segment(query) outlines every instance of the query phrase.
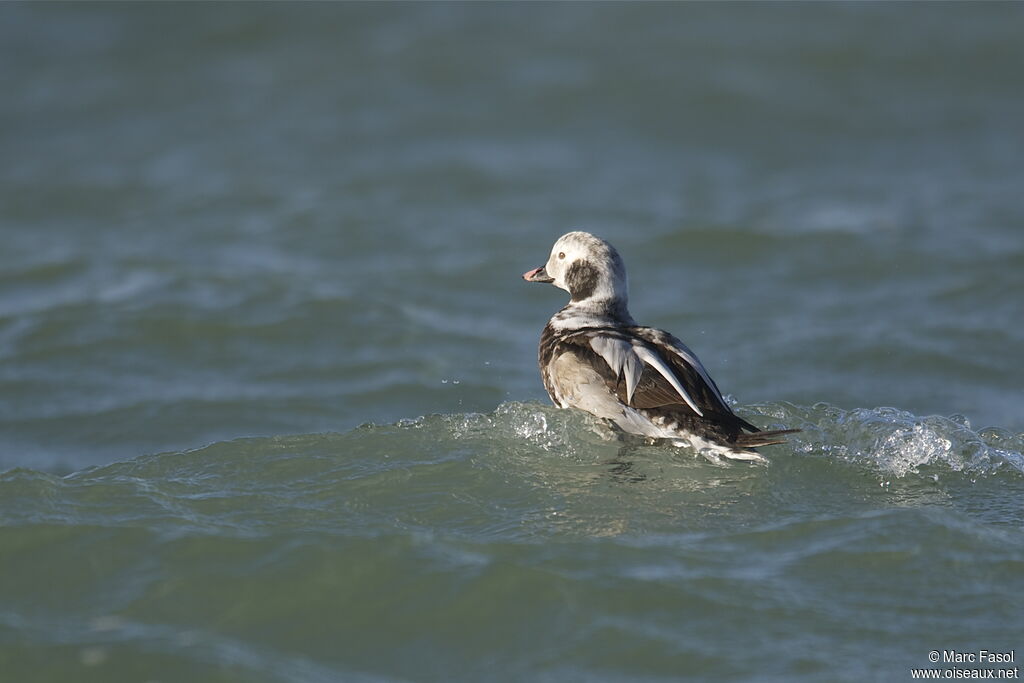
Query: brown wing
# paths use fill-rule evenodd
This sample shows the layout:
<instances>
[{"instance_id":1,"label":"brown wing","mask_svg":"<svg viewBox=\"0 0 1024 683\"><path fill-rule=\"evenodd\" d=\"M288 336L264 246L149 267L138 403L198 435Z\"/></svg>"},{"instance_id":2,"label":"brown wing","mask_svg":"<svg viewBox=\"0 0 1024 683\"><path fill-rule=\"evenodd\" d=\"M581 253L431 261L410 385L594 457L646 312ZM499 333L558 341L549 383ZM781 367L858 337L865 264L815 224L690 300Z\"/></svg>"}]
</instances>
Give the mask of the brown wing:
<instances>
[{"instance_id":1,"label":"brown wing","mask_svg":"<svg viewBox=\"0 0 1024 683\"><path fill-rule=\"evenodd\" d=\"M678 393L661 374L649 366L644 365L640 379L633 393L632 400L627 400L627 390L625 378L620 377L612 388L623 403L639 409L645 409L671 405L682 405L693 412L685 403Z\"/></svg>"},{"instance_id":2,"label":"brown wing","mask_svg":"<svg viewBox=\"0 0 1024 683\"><path fill-rule=\"evenodd\" d=\"M589 328L558 339L558 347L571 350L579 357L599 370L608 387L622 403L638 409L660 408L666 406L677 406L693 415L697 414L670 379L652 364L659 365L679 385L697 408L705 415L710 413L732 415L703 368L697 368L666 347L662 338L651 338L649 328L636 328L650 334L644 336L627 334L621 330L605 328ZM592 342L599 334L601 338L622 342L609 356L597 352ZM631 375L637 380L631 397L628 386ZM609 364L614 359L616 366Z\"/></svg>"},{"instance_id":3,"label":"brown wing","mask_svg":"<svg viewBox=\"0 0 1024 683\"><path fill-rule=\"evenodd\" d=\"M667 333L649 328L639 328L643 334L628 335L619 330L590 328L554 339L552 334L547 358L551 358L551 352L570 352L597 371L607 387L621 403L642 410L651 410L655 414L706 426L713 425L740 447L748 448L779 443L778 437L796 430L782 430L765 432L732 412L705 369L696 367L669 347L675 341L699 364L692 352ZM704 416L698 416L669 381L655 368L644 362L640 363L640 377L629 401L626 372L614 370L606 358L594 350L590 341L595 334L631 341L637 337L646 342L645 348L671 370L674 377L701 410Z\"/></svg>"}]
</instances>

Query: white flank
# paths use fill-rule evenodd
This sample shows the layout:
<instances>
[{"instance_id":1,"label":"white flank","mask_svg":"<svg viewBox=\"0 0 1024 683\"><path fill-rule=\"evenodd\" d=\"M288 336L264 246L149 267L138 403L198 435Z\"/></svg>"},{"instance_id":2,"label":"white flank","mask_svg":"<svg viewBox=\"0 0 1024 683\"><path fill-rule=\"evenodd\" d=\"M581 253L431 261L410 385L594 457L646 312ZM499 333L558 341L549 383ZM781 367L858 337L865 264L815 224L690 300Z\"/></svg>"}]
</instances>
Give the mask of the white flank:
<instances>
[{"instance_id":1,"label":"white flank","mask_svg":"<svg viewBox=\"0 0 1024 683\"><path fill-rule=\"evenodd\" d=\"M718 458L750 462L768 463L767 459L756 452L733 448L713 442L693 434L686 434L684 439L675 438L672 444L678 447L690 447L711 460Z\"/></svg>"}]
</instances>

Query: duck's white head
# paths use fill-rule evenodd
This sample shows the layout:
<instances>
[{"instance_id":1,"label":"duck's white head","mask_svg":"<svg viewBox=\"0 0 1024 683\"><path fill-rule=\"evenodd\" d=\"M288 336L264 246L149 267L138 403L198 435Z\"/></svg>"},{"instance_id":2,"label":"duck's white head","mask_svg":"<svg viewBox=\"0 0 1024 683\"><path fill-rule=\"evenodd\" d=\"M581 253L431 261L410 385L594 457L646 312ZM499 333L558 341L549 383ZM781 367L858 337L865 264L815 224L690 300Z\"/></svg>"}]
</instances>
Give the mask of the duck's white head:
<instances>
[{"instance_id":1,"label":"duck's white head","mask_svg":"<svg viewBox=\"0 0 1024 683\"><path fill-rule=\"evenodd\" d=\"M587 232L575 231L564 235L556 241L546 264L523 274L523 280L549 283L569 292L573 303L593 303L625 310L628 302L628 286L625 268L622 259L614 247L604 240Z\"/></svg>"}]
</instances>

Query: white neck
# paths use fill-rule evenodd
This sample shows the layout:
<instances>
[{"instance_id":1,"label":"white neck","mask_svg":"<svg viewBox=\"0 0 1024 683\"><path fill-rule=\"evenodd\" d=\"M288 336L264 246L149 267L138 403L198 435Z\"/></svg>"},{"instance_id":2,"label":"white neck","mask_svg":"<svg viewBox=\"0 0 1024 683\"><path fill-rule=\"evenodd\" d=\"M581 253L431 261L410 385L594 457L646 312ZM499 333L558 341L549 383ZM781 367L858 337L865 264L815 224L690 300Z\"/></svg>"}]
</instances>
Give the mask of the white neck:
<instances>
[{"instance_id":1,"label":"white neck","mask_svg":"<svg viewBox=\"0 0 1024 683\"><path fill-rule=\"evenodd\" d=\"M617 299L599 299L594 296L584 300L571 302L554 315L550 321L553 327L560 329L575 329L587 327L605 327L636 326L635 322L629 313L625 300Z\"/></svg>"}]
</instances>

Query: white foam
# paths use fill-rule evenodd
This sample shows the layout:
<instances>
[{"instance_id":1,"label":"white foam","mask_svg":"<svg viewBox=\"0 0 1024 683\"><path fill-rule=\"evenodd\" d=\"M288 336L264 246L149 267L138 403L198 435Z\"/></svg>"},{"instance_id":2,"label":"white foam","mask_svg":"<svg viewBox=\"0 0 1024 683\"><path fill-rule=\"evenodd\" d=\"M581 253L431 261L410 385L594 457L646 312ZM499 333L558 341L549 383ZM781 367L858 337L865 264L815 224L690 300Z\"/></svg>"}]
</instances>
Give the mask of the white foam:
<instances>
[{"instance_id":1,"label":"white foam","mask_svg":"<svg viewBox=\"0 0 1024 683\"><path fill-rule=\"evenodd\" d=\"M974 430L964 416L919 416L906 411L886 407L845 410L823 403L808 407L781 403L755 406L756 411L785 425L804 430L789 437L792 451L810 455L822 455L850 462L861 463L898 478L913 474L925 474L925 469L937 468L979 476L1005 471L1024 473L1024 435L997 428ZM757 423L757 415L747 415Z\"/></svg>"}]
</instances>

